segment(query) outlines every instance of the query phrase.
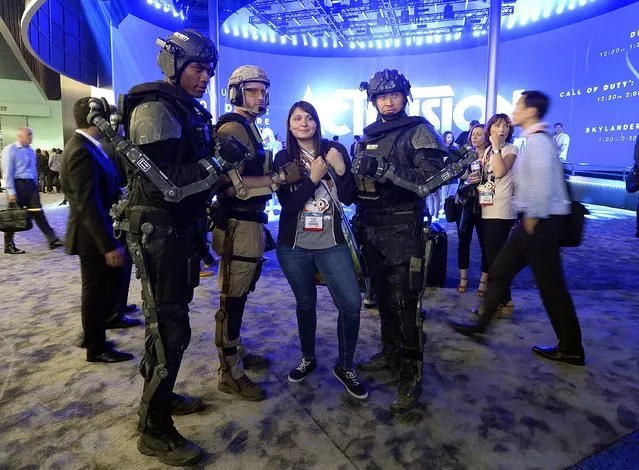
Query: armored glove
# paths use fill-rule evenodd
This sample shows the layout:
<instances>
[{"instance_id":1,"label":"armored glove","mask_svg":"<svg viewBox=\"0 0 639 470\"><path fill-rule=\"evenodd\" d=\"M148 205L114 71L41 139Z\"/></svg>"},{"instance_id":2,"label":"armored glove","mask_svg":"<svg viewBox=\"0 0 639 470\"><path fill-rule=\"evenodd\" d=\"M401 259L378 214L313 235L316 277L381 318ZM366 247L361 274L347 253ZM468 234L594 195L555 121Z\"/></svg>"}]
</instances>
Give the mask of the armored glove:
<instances>
[{"instance_id":1,"label":"armored glove","mask_svg":"<svg viewBox=\"0 0 639 470\"><path fill-rule=\"evenodd\" d=\"M228 170L239 167L244 161L253 158L248 148L239 140L232 136L226 137L228 138L218 140L215 147L215 158L224 170Z\"/></svg>"},{"instance_id":2,"label":"armored glove","mask_svg":"<svg viewBox=\"0 0 639 470\"><path fill-rule=\"evenodd\" d=\"M287 163L277 170L267 173L275 185L292 184L301 181L306 172L306 170L302 162L298 160L295 160Z\"/></svg>"},{"instance_id":3,"label":"armored glove","mask_svg":"<svg viewBox=\"0 0 639 470\"><path fill-rule=\"evenodd\" d=\"M367 156L362 156L358 163L354 166L354 170L355 174L358 174L363 176L367 176L375 180L379 180L386 172L388 168L383 162L376 158L371 157Z\"/></svg>"}]
</instances>

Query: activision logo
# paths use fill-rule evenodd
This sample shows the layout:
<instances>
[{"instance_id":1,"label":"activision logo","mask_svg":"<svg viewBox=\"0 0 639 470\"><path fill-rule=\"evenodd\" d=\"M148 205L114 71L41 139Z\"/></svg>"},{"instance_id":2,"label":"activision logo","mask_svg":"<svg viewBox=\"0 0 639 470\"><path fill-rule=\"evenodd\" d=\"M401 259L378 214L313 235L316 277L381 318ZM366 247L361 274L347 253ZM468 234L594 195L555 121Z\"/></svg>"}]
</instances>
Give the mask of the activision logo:
<instances>
[{"instance_id":1,"label":"activision logo","mask_svg":"<svg viewBox=\"0 0 639 470\"><path fill-rule=\"evenodd\" d=\"M458 128L464 130L468 128L469 122L466 118L467 111L472 108L476 108L481 116L477 119L485 123L485 95L474 95L466 96L457 101L454 100L455 94L452 85L442 85L427 87L411 87L413 102L408 105L407 113L412 116L423 115L436 129L441 132L453 129L453 123ZM315 104L322 121L322 126L328 133L341 136L350 134L361 135L364 127L375 121L377 113L373 106L368 104L366 94L357 89L339 89L335 90L333 99L323 97L317 101L313 99L311 88L309 84L303 99ZM500 95L497 99L497 113L511 114L517 101L524 89L512 91L512 102ZM352 126L336 122L338 118L342 118L348 110L352 110Z\"/></svg>"}]
</instances>

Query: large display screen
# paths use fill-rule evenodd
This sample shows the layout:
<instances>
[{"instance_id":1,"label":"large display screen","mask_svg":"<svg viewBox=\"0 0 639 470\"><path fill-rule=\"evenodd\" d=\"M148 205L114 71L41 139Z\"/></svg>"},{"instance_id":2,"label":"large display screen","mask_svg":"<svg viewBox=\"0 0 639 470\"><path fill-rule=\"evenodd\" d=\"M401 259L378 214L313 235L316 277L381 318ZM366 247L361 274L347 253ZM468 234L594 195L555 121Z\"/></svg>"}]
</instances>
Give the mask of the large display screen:
<instances>
[{"instance_id":1,"label":"large display screen","mask_svg":"<svg viewBox=\"0 0 639 470\"><path fill-rule=\"evenodd\" d=\"M639 133L639 2L601 16L544 33L502 43L500 47L497 112L511 113L522 90L537 89L550 95L552 102L545 120L552 124L562 122L570 140L568 161L613 166L631 166L634 145ZM359 89L359 82L368 80L375 71L385 68L396 68L403 72L412 84L413 101L408 114L425 116L440 132L452 130L455 135L467 129L469 120L487 121L484 114L486 87L487 47L418 55L401 55L400 49L395 56L364 58L336 58L296 57L253 52L221 47L218 71L220 90L220 112L230 111L231 106L226 99L225 83L234 69L244 63L262 66L271 78L270 109L260 122L284 137L286 133L286 117L291 104L303 98L318 107L325 137L339 136L343 143L350 145L353 135L362 134L363 127L375 120L376 112ZM118 93L126 90L117 85L140 76L140 66L152 80L160 78L155 59L158 50L153 38L139 38L140 26L126 19L114 33L114 62L114 84Z\"/></svg>"},{"instance_id":2,"label":"large display screen","mask_svg":"<svg viewBox=\"0 0 639 470\"><path fill-rule=\"evenodd\" d=\"M616 166L631 166L634 145L639 132L639 2L598 17L537 35L502 43L500 47L497 111L510 114L522 90L537 89L549 94L552 101L546 119L551 125L560 121L571 138L567 161ZM343 143L351 144L353 134L361 134L363 127L375 119L376 114L372 106L366 102L366 94L358 90L360 81L368 80L375 71L385 68L398 68L411 81L413 100L408 114L425 116L440 132L452 130L455 135L467 129L469 120L477 119L484 123L487 64L487 47L431 54L349 59L331 59L282 56L235 50L222 47L219 69L220 81L225 80L237 66L248 63L263 66L272 81L269 112L263 119L263 123L278 133L285 135L285 123L290 104L305 98L318 108L325 137L338 135Z\"/></svg>"}]
</instances>

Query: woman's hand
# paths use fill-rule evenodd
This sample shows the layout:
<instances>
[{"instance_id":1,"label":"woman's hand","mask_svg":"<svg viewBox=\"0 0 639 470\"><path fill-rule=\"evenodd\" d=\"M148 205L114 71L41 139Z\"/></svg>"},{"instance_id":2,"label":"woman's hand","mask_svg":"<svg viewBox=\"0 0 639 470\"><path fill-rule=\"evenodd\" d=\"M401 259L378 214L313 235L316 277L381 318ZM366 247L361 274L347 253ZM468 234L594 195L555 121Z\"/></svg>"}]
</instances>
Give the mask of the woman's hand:
<instances>
[{"instance_id":1,"label":"woman's hand","mask_svg":"<svg viewBox=\"0 0 639 470\"><path fill-rule=\"evenodd\" d=\"M467 184L475 184L480 182L481 178L481 176L479 172L472 172L467 176L466 181Z\"/></svg>"},{"instance_id":2,"label":"woman's hand","mask_svg":"<svg viewBox=\"0 0 639 470\"><path fill-rule=\"evenodd\" d=\"M503 146L503 145L500 141L500 140L499 136L491 135L490 134L489 139L491 143L493 150L500 150Z\"/></svg>"},{"instance_id":3,"label":"woman's hand","mask_svg":"<svg viewBox=\"0 0 639 470\"><path fill-rule=\"evenodd\" d=\"M326 157L326 161L335 171L339 176L343 176L346 170L346 167L341 153L335 148L331 148L328 152Z\"/></svg>"},{"instance_id":4,"label":"woman's hand","mask_svg":"<svg viewBox=\"0 0 639 470\"><path fill-rule=\"evenodd\" d=\"M321 179L325 176L328 171L329 166L326 162L322 156L318 156L311 164L310 173L310 179L314 182L312 183L318 184Z\"/></svg>"}]
</instances>

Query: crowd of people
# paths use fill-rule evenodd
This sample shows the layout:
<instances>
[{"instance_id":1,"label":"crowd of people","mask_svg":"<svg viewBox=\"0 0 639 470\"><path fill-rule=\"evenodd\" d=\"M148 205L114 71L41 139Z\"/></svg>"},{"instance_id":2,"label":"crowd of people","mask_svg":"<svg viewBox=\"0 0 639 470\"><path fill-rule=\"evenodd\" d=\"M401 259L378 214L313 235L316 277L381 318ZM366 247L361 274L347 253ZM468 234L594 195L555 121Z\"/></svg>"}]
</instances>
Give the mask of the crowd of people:
<instances>
[{"instance_id":1,"label":"crowd of people","mask_svg":"<svg viewBox=\"0 0 639 470\"><path fill-rule=\"evenodd\" d=\"M313 105L302 100L291 105L287 118L285 143L270 132L261 132L256 123L269 107L271 81L262 67L242 65L228 78L227 93L233 108L213 125L209 112L198 103L217 67L218 52L209 38L189 28L160 41L158 63L166 79L134 86L128 93L120 127L108 132L99 124L108 122L112 110L98 99L82 98L73 106L77 129L65 147L64 158L55 148L44 167L46 153L31 150L32 130L21 128L16 143L4 151L3 166L9 202L41 210L38 190L62 189L70 205L66 237L66 252L80 257L82 284L82 320L87 362L115 363L130 360L134 355L116 350L104 335L107 328L135 326L125 315L132 307L126 304L132 264L140 277L145 325L144 352L140 367L144 383L138 415L138 451L171 465L192 465L200 459L202 449L178 433L171 416L198 412L206 406L201 399L172 391L190 338L189 305L200 279L202 259L209 260L209 232L213 251L220 257L218 273L219 306L215 314L215 342L219 359L217 390L255 402L267 398L265 389L246 374L269 366L268 357L246 349L240 334L248 295L256 289L266 251L273 249L295 298L301 355L287 375L290 383L300 383L316 370L317 284L326 285L337 310L338 349L332 374L355 399L367 399L368 390L359 373L396 372L398 389L390 410L401 413L412 408L421 395L424 353L422 297L426 284L429 221L440 214L440 199L453 198L453 217L459 233L459 294L468 291L472 232L476 230L482 251L481 276L477 294L483 298L477 323L451 323L453 330L474 337L485 334L494 317L514 310L509 283L524 266L530 263L559 342L557 346L534 348L535 353L552 360L583 366L585 358L577 316L563 278L559 247L570 209L558 149L542 121L550 102L542 92L527 91L518 102L512 117L496 113L485 125L475 122L456 141L450 131L441 136L425 118L407 115L406 108L412 98L410 81L397 70L384 69L373 74L364 89L378 116L347 149L336 139L323 139L319 115ZM359 364L355 359L360 323L361 294L366 287L363 270L375 292L380 318L380 351ZM423 185L464 156L456 152L459 145L470 144L478 158L455 180L424 198ZM267 230L266 204L275 193L282 206L276 243ZM134 172L132 155L115 153L111 141L124 135L134 145L126 148L150 170ZM34 217L53 249L62 245L40 210ZM527 143L522 151L511 143L516 125L523 129ZM5 236L5 253L19 253L9 232ZM354 219L347 221L342 205L355 204Z\"/></svg>"}]
</instances>

